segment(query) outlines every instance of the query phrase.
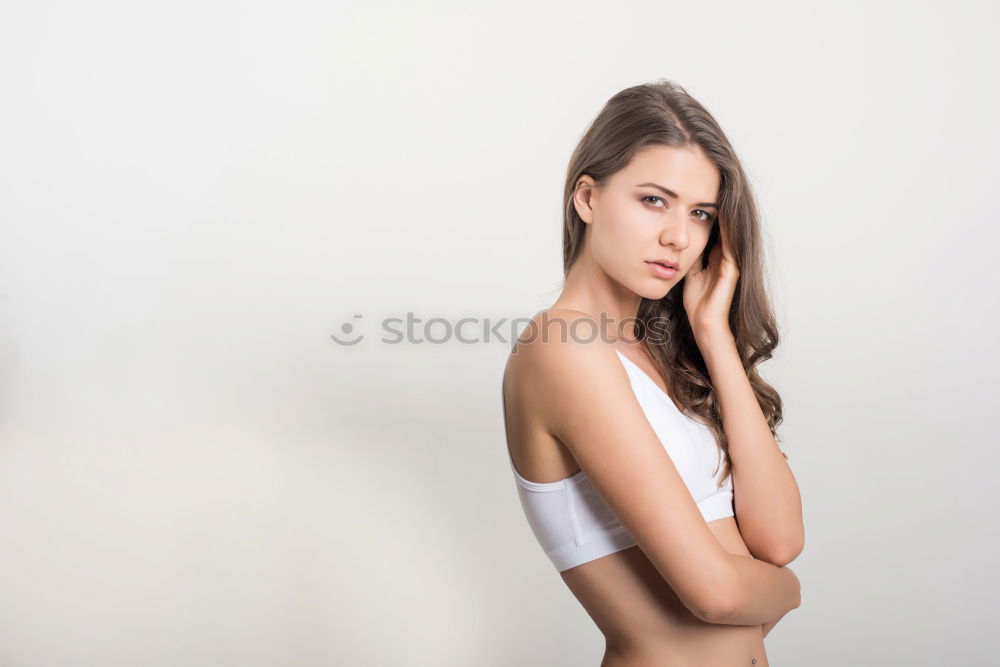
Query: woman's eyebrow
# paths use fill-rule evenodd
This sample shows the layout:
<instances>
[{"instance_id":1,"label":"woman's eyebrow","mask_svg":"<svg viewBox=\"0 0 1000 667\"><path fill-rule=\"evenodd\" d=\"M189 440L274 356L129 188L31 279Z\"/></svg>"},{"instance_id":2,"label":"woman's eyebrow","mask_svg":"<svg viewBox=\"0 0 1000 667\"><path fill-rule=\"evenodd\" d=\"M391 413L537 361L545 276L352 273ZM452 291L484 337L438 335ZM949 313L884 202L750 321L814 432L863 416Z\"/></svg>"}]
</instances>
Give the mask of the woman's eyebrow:
<instances>
[{"instance_id":1,"label":"woman's eyebrow","mask_svg":"<svg viewBox=\"0 0 1000 667\"><path fill-rule=\"evenodd\" d=\"M661 185L649 182L651 183L643 183L636 186L641 187L647 186L655 188L661 191L674 199L678 198L677 194ZM716 203L706 202L700 202L693 205L697 206L719 208L719 207Z\"/></svg>"}]
</instances>

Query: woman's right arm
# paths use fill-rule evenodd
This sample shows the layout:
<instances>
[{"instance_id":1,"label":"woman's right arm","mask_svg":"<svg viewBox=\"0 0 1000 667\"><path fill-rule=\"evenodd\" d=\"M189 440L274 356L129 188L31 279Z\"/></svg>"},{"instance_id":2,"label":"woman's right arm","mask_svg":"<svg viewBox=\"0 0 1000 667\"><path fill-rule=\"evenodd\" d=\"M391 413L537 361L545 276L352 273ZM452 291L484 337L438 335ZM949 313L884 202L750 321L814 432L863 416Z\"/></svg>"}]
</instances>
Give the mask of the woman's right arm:
<instances>
[{"instance_id":1,"label":"woman's right arm","mask_svg":"<svg viewBox=\"0 0 1000 667\"><path fill-rule=\"evenodd\" d=\"M585 343L566 336L564 326L585 334L598 324L585 315L563 315L547 323L544 342L536 341L518 347L518 354L531 356L522 367L531 376L525 385L542 408L550 432L565 444L602 498L688 609L696 616L708 622L747 625L762 624L783 614L799 605L799 581L789 569L725 552L707 525L687 487L639 405L613 343L599 339Z\"/></svg>"}]
</instances>

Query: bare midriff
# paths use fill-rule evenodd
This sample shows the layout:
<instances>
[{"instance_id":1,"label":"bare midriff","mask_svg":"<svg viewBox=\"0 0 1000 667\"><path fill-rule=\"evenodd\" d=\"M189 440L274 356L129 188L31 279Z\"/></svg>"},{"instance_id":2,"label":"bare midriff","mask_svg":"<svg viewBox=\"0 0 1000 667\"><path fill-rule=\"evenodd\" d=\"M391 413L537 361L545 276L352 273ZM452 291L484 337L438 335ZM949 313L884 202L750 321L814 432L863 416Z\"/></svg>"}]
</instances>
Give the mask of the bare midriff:
<instances>
[{"instance_id":1,"label":"bare midriff","mask_svg":"<svg viewBox=\"0 0 1000 667\"><path fill-rule=\"evenodd\" d=\"M768 663L764 649L761 625L733 625L709 623L692 615L637 545L563 571L560 575L599 628L606 640L606 652L600 667L676 667L714 665L765 667ZM728 517L707 523L727 551L747 557L751 557L740 535L734 517Z\"/></svg>"}]
</instances>

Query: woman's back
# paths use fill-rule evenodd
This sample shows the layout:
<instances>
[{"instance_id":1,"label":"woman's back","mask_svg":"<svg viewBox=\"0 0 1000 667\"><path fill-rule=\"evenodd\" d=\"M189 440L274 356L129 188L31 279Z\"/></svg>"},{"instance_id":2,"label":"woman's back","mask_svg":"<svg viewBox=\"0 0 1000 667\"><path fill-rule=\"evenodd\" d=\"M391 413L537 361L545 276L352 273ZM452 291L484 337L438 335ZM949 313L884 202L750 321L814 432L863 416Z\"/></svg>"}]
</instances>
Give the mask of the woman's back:
<instances>
[{"instance_id":1,"label":"woman's back","mask_svg":"<svg viewBox=\"0 0 1000 667\"><path fill-rule=\"evenodd\" d=\"M513 350L504 375L503 397L510 462L519 495L532 531L572 592L588 612L608 641L605 665L649 664L649 658L676 664L766 664L761 627L714 624L699 619L685 605L599 495L569 449L553 432L561 413L560 396L538 391L538 355L545 353L543 344L526 356L520 342ZM651 364L639 355L618 353L622 370L627 375L632 394L678 470L713 535L725 551L749 558L750 554L739 533L733 516L731 480L716 488L717 449L706 427L680 412L669 397ZM581 314L566 310L562 316L568 321L579 320ZM543 326L537 314L532 325Z\"/></svg>"}]
</instances>

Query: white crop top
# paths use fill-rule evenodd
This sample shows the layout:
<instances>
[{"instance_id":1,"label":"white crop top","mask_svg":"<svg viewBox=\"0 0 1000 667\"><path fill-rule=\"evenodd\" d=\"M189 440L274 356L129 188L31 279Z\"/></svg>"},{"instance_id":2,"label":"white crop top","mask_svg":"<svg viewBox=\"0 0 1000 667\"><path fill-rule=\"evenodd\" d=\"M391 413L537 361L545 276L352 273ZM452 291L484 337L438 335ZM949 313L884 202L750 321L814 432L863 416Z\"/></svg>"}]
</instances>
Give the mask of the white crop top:
<instances>
[{"instance_id":1,"label":"white crop top","mask_svg":"<svg viewBox=\"0 0 1000 667\"><path fill-rule=\"evenodd\" d=\"M525 479L517 471L507 450L522 506L531 529L540 545L559 572L635 545L635 541L597 492L582 469L573 475L555 482L539 483ZM713 475L721 453L709 429L680 411L668 396L640 367L616 350L629 377L632 389L643 411L692 495L706 522L734 515L732 481L731 475L718 489L716 484L722 473L722 467Z\"/></svg>"}]
</instances>

